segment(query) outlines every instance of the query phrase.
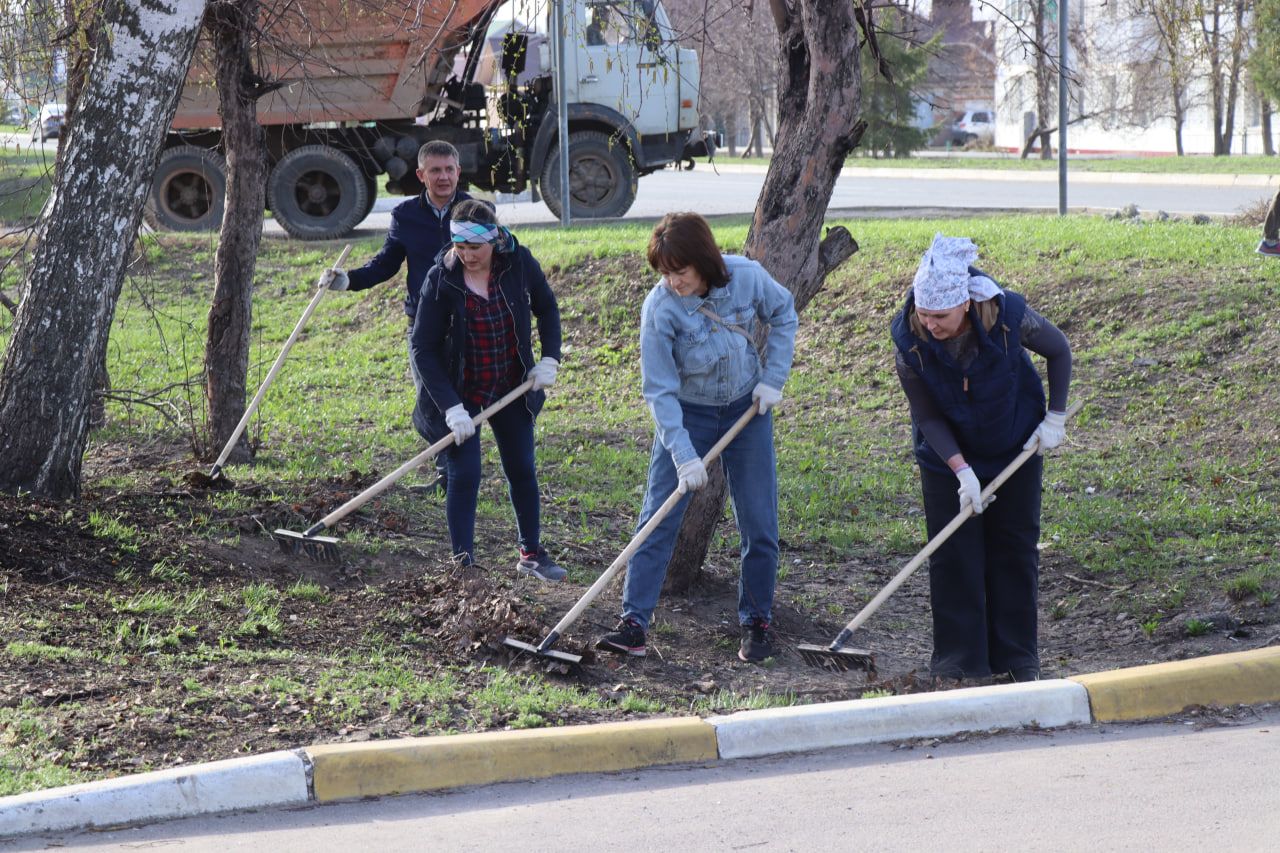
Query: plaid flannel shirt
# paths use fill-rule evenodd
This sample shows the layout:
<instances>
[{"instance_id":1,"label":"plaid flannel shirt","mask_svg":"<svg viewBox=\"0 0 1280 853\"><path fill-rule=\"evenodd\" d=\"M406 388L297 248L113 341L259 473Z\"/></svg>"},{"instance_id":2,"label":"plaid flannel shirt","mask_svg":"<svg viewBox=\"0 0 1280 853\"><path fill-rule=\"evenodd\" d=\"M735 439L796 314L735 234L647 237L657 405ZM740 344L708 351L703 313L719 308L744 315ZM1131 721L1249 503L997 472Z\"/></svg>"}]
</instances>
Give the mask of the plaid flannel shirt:
<instances>
[{"instance_id":1,"label":"plaid flannel shirt","mask_svg":"<svg viewBox=\"0 0 1280 853\"><path fill-rule=\"evenodd\" d=\"M524 373L517 355L513 317L504 307L496 282L490 279L490 297L486 300L468 289L466 296L467 333L462 395L466 401L484 408L495 402L521 382Z\"/></svg>"}]
</instances>

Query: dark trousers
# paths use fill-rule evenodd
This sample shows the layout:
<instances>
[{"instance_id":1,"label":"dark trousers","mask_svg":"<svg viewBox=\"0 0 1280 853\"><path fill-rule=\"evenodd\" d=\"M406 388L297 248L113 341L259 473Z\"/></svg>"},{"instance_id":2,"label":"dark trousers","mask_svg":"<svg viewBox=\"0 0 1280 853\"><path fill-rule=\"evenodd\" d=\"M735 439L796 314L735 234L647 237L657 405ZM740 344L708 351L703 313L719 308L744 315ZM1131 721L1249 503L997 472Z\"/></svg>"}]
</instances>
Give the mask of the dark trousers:
<instances>
[{"instance_id":1,"label":"dark trousers","mask_svg":"<svg viewBox=\"0 0 1280 853\"><path fill-rule=\"evenodd\" d=\"M937 676L974 678L1013 672L1023 675L1039 671L1037 643L1038 564L1037 545L1040 529L1042 456L1034 455L996 492L996 500L980 515L971 518L931 556L929 568L934 637L931 671ZM929 538L941 531L959 512L958 484L955 476L921 468L922 488Z\"/></svg>"},{"instance_id":2,"label":"dark trousers","mask_svg":"<svg viewBox=\"0 0 1280 853\"><path fill-rule=\"evenodd\" d=\"M515 512L520 546L527 551L534 551L539 547L540 527L540 502L535 463L534 420L523 400L516 400L490 417L488 421L498 448L512 506ZM446 515L454 556L464 555L469 559L473 558L475 520L481 471L480 430L460 446L451 446L445 453L448 476L446 499ZM467 411L473 416L479 413L481 407L466 402Z\"/></svg>"}]
</instances>

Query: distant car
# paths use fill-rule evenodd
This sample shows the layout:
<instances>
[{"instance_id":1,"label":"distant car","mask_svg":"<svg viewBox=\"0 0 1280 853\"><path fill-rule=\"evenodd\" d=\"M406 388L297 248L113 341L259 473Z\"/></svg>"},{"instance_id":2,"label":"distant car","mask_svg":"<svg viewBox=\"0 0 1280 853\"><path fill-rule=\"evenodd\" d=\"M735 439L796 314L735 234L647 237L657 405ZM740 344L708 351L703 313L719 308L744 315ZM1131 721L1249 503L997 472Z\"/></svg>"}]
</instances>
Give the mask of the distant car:
<instances>
[{"instance_id":1,"label":"distant car","mask_svg":"<svg viewBox=\"0 0 1280 853\"><path fill-rule=\"evenodd\" d=\"M32 126L31 139L33 143L38 141L42 142L50 138L56 138L60 136L64 125L64 115L67 108L62 104L50 103L42 106Z\"/></svg>"},{"instance_id":2,"label":"distant car","mask_svg":"<svg viewBox=\"0 0 1280 853\"><path fill-rule=\"evenodd\" d=\"M995 124L994 114L989 110L969 110L958 114L951 126L950 141L954 144L966 144L972 141L992 142L994 138Z\"/></svg>"}]
</instances>

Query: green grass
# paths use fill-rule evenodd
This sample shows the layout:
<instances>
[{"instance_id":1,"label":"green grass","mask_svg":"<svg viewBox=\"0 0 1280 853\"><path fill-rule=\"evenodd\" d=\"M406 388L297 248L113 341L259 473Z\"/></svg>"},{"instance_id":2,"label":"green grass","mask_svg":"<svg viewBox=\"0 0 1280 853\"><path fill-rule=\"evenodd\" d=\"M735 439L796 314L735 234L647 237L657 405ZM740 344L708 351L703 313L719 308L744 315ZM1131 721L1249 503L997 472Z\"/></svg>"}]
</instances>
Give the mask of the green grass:
<instances>
[{"instance_id":1,"label":"green grass","mask_svg":"<svg viewBox=\"0 0 1280 853\"><path fill-rule=\"evenodd\" d=\"M28 222L38 214L48 196L52 183L51 179L56 150L30 149L24 143L16 150L6 147L0 147L0 225Z\"/></svg>"},{"instance_id":2,"label":"green grass","mask_svg":"<svg viewBox=\"0 0 1280 853\"><path fill-rule=\"evenodd\" d=\"M1066 331L1075 351L1074 392L1088 403L1068 428L1068 445L1046 461L1042 538L1047 574L1064 570L1123 590L1111 598L1152 638L1176 624L1197 631L1188 604L1230 595L1242 607L1273 607L1277 590L1280 494L1275 491L1274 309L1280 302L1280 268L1256 258L1254 229L1178 222L1128 223L1081 217L1018 216L926 221L845 221L862 247L803 312L794 371L775 425L783 538L786 604L829 621L847 619L858 581L824 582L849 558L890 565L922 545L919 487L887 327L934 232L971 235L982 248L982 265ZM113 612L94 627L104 653L137 662L142 680L175 671L192 714L238 702L253 710L297 706L298 732L321 736L395 715L414 734L557 725L594 714L717 713L803 701L784 689L731 689L688 703L654 696L632 684L616 698L549 680L476 665L423 670L423 628L410 605L390 599L363 641L339 650L288 645L291 624L307 624L316 638L352 594L305 577L251 584L232 577L199 594L191 565L147 553L159 531L134 527L114 509L92 513L83 527L133 568L110 600ZM641 260L649 226L624 223L580 229L521 229L519 235L547 269L565 318L565 364L536 428L546 541L568 546L572 582L588 583L629 537L643 487L653 428L641 397L635 340L640 304L655 278ZM182 534L271 548L266 538L219 520L258 512L265 503L287 517L292 504L331 478L387 472L424 446L411 427L400 283L389 283L369 292L327 295L248 430L260 447L257 464L229 470L241 490L212 495L206 508L179 502L166 522ZM148 236L118 306L108 354L113 386L148 392L170 387L161 410L111 401L109 427L91 436L91 458L114 455L122 445L169 447L180 469L203 422L199 374L215 237ZM257 386L312 293L318 271L337 254L335 246L266 239L258 262L249 386ZM341 536L356 552L435 547L444 534L441 504L392 489ZM60 634L106 593L71 587L57 606L26 615L4 649L9 660L74 667L94 658ZM65 746L26 748L58 728L52 711L0 708L0 785L57 785L58 764L40 757ZM515 531L496 452L488 442L477 527L514 542ZM152 493L156 469L119 473L90 485ZM740 250L749 223L735 217L714 223L722 247ZM390 534L367 520L392 511L433 542ZM1069 626L1082 600L1063 594L1045 604L1050 618ZM737 538L723 528L712 545L713 558L732 562ZM381 237L359 240L354 257L372 256ZM733 655L737 640L728 639L707 654Z\"/></svg>"},{"instance_id":3,"label":"green grass","mask_svg":"<svg viewBox=\"0 0 1280 853\"><path fill-rule=\"evenodd\" d=\"M70 768L71 758L78 757L59 735L55 717L42 709L30 700L25 700L17 707L0 707L0 797L34 790L73 784L86 780L90 775Z\"/></svg>"}]
</instances>

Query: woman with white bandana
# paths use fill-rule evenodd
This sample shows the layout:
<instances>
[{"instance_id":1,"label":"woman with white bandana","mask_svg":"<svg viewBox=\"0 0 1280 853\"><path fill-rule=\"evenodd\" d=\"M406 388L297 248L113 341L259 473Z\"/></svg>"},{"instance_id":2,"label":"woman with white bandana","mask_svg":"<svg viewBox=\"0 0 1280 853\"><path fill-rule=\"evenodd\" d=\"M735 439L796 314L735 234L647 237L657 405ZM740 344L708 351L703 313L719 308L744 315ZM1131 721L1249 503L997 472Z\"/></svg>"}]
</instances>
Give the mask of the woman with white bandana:
<instances>
[{"instance_id":1,"label":"woman with white bandana","mask_svg":"<svg viewBox=\"0 0 1280 853\"><path fill-rule=\"evenodd\" d=\"M481 471L481 452L472 417L529 378L534 384L521 403L511 403L488 419L498 448L518 528L520 554L516 570L550 581L562 580L566 574L540 543L540 502L535 463L534 420L545 400L544 389L555 383L561 352L561 329L557 302L538 263L508 230L498 225L494 211L482 201L468 200L455 205L450 223L452 244L427 275L419 296L409 351L422 381L413 416L415 428L431 443L452 432L457 442L445 452L449 486L446 495L446 515L455 560L473 562L475 517ZM532 318L536 318L542 358L534 362L531 340Z\"/></svg>"},{"instance_id":2,"label":"woman with white bandana","mask_svg":"<svg viewBox=\"0 0 1280 853\"><path fill-rule=\"evenodd\" d=\"M1071 362L1070 346L1061 331L1028 306L1022 295L1001 288L976 267L977 248L970 239L937 236L921 261L905 303L892 322L897 372L909 403L929 537L933 537L968 504L977 513L931 556L929 563L934 639L931 673L944 678L983 678L1001 674L1018 681L1038 679L1037 600L1042 459L1034 455L1001 488L996 499L982 506L981 489L1038 437L1043 451L1063 442ZM1049 389L1048 412L1042 383L1026 351L1046 358Z\"/></svg>"}]
</instances>

